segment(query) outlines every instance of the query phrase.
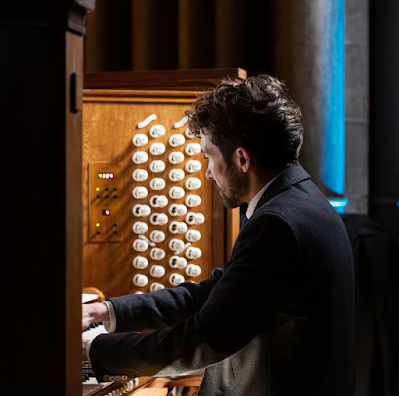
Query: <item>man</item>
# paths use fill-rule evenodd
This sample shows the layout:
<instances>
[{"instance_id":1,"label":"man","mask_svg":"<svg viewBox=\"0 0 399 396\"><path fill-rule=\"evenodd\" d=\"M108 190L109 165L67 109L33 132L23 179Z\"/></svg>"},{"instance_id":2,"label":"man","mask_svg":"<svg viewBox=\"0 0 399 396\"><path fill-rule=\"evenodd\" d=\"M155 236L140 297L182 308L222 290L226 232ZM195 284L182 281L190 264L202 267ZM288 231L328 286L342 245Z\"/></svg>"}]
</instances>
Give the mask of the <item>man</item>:
<instances>
[{"instance_id":1,"label":"man","mask_svg":"<svg viewBox=\"0 0 399 396\"><path fill-rule=\"evenodd\" d=\"M191 132L201 137L201 148L209 162L206 177L215 182L226 207L235 207L248 202L247 219L242 226L230 260L223 267L213 270L211 278L198 284L184 283L173 289L166 289L143 295L132 295L109 299L106 304L94 304L83 307L83 328L94 321L109 321L112 314L111 326L116 325L116 333L96 337L90 347L89 355L96 377L101 381L109 375L141 376L178 374L205 368L199 395L348 396L354 393L353 343L353 263L351 247L342 220L297 161L303 138L301 112L278 79L267 75L249 78L241 84L225 81L214 89L201 95L188 113ZM132 333L145 330L158 330L147 334ZM87 345L83 344L84 359Z\"/></svg>"}]
</instances>

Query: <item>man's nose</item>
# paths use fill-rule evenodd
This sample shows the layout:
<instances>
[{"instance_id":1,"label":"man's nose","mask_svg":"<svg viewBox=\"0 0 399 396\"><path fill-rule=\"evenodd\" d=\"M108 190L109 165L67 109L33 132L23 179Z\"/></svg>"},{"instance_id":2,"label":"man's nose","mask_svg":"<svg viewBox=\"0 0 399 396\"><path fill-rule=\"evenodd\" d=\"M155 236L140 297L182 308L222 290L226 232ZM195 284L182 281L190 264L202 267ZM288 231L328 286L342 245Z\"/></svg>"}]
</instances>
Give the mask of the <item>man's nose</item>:
<instances>
[{"instance_id":1,"label":"man's nose","mask_svg":"<svg viewBox=\"0 0 399 396\"><path fill-rule=\"evenodd\" d=\"M213 180L213 176L211 171L209 167L209 165L206 171L205 175L208 180Z\"/></svg>"}]
</instances>

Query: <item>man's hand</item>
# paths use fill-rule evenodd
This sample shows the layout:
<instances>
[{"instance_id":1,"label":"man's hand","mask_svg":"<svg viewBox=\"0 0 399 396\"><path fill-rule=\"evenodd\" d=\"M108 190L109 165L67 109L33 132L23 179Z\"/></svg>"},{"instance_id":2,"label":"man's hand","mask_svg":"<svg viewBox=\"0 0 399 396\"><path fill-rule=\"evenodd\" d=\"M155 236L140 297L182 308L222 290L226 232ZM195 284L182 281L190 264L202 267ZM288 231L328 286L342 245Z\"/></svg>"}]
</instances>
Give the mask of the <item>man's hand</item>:
<instances>
[{"instance_id":1,"label":"man's hand","mask_svg":"<svg viewBox=\"0 0 399 396\"><path fill-rule=\"evenodd\" d=\"M90 324L98 322L104 322L110 320L109 312L107 306L103 303L93 303L89 304L82 304L82 331L88 328Z\"/></svg>"},{"instance_id":2,"label":"man's hand","mask_svg":"<svg viewBox=\"0 0 399 396\"><path fill-rule=\"evenodd\" d=\"M88 357L86 351L86 346L88 342L88 340L82 340L82 362L84 362L88 361Z\"/></svg>"}]
</instances>

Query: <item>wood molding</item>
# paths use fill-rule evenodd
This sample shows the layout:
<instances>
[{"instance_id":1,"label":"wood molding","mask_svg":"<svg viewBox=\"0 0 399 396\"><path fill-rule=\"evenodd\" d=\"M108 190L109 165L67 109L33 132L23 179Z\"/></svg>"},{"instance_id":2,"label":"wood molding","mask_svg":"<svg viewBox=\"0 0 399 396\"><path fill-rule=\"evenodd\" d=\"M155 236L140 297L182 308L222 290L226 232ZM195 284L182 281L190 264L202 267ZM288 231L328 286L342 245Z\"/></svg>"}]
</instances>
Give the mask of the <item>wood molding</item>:
<instances>
[{"instance_id":1,"label":"wood molding","mask_svg":"<svg viewBox=\"0 0 399 396\"><path fill-rule=\"evenodd\" d=\"M187 90L198 91L211 88L220 83L223 78L229 77L235 81L240 82L246 79L247 73L244 69L238 68L219 68L215 69L190 69L168 70L136 71L104 72L85 73L85 78L84 85L86 89L90 88L103 89L107 88L114 89L127 89L176 90Z\"/></svg>"}]
</instances>

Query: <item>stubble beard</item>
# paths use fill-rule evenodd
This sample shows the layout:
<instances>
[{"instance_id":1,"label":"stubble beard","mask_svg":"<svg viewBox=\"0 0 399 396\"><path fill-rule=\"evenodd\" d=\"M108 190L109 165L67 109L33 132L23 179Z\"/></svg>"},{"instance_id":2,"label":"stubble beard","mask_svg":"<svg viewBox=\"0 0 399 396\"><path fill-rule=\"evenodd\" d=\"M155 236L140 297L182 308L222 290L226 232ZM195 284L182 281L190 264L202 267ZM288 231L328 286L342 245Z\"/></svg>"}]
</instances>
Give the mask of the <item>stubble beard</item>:
<instances>
[{"instance_id":1,"label":"stubble beard","mask_svg":"<svg viewBox=\"0 0 399 396\"><path fill-rule=\"evenodd\" d=\"M239 172L235 169L233 165L230 165L226 171L224 180L227 181L222 188L215 182L216 187L218 190L223 202L223 205L227 208L235 208L245 203L245 197L247 190L247 184L245 179L240 176Z\"/></svg>"}]
</instances>

